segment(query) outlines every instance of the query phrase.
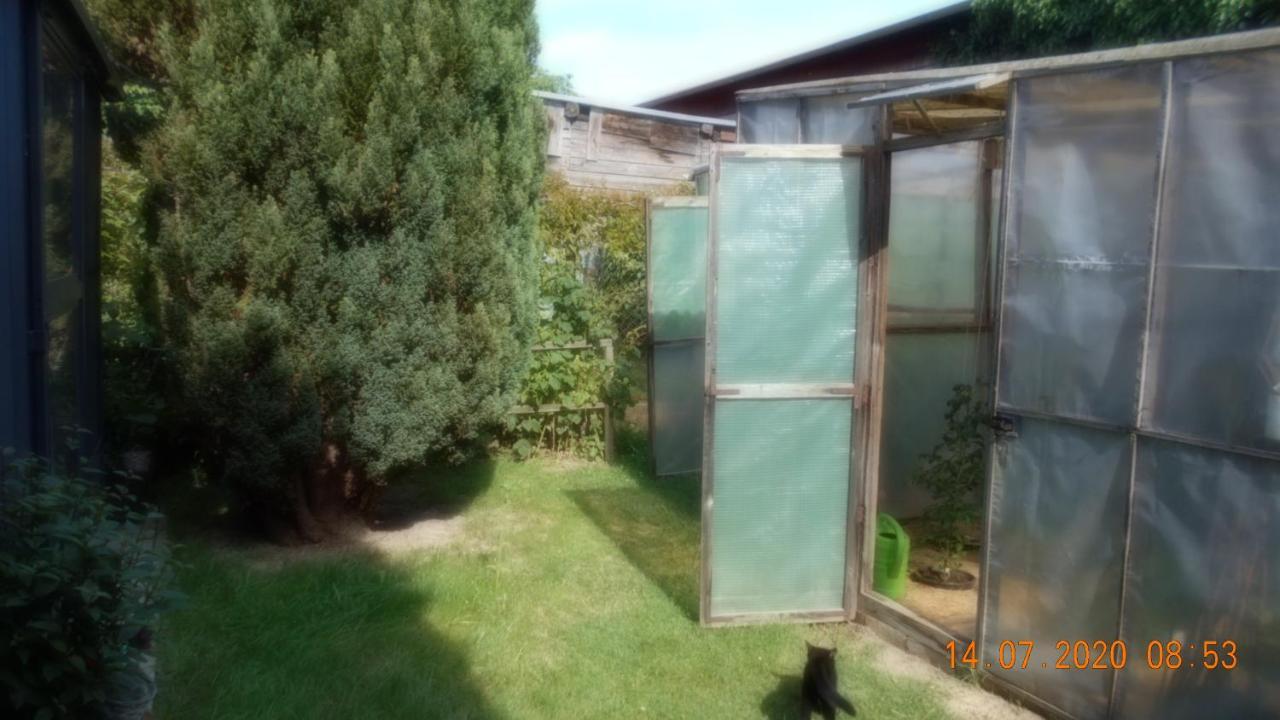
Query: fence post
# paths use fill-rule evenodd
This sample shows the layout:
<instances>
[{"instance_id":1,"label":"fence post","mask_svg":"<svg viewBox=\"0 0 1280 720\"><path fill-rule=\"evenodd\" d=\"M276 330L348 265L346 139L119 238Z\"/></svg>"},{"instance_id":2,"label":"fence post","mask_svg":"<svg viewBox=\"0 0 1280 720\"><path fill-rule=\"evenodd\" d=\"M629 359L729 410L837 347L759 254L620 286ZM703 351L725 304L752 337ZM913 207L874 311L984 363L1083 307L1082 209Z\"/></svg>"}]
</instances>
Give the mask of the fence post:
<instances>
[{"instance_id":1,"label":"fence post","mask_svg":"<svg viewBox=\"0 0 1280 720\"><path fill-rule=\"evenodd\" d=\"M606 462L613 462L615 458L615 444L612 408L608 400L608 392L606 387L604 402L604 440L605 446L604 450ZM607 338L599 341L603 349L604 359L608 367L612 368L614 364L614 351L612 339Z\"/></svg>"}]
</instances>

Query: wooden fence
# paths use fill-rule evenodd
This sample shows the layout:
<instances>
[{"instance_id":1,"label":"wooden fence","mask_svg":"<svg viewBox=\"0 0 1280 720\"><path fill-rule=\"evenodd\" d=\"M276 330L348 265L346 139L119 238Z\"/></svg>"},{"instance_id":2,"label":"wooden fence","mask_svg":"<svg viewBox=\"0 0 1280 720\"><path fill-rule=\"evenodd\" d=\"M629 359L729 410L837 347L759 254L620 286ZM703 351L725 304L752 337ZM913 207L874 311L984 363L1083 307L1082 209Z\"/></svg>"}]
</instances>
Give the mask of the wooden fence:
<instances>
[{"instance_id":1,"label":"wooden fence","mask_svg":"<svg viewBox=\"0 0 1280 720\"><path fill-rule=\"evenodd\" d=\"M615 447L613 415L607 402L597 402L578 406L569 406L558 404L544 404L536 406L517 405L510 410L511 415L549 415L552 419L552 442L554 451L556 440L556 418L563 413L589 411L603 413L604 449L606 461L612 462L615 457ZM607 365L612 366L614 362L614 348L612 339L604 339L595 344L585 341L572 342L560 345L539 345L532 348L533 352L562 351L579 351L599 348Z\"/></svg>"}]
</instances>

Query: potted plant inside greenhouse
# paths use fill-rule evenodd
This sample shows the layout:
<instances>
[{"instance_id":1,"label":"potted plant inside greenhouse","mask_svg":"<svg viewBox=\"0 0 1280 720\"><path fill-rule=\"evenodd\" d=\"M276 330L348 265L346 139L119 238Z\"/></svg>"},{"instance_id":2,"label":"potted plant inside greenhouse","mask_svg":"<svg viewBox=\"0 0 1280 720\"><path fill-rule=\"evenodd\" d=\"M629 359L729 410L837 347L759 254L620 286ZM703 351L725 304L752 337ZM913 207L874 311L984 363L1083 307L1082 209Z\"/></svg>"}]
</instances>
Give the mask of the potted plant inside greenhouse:
<instances>
[{"instance_id":1,"label":"potted plant inside greenhouse","mask_svg":"<svg viewBox=\"0 0 1280 720\"><path fill-rule=\"evenodd\" d=\"M923 514L926 528L924 543L938 554L936 560L915 569L911 575L915 581L942 588L960 590L973 588L977 577L961 567L966 550L973 544L972 536L981 519L980 497L984 471L984 429L985 405L976 397L973 386L961 384L954 387L952 397L948 400L943 437L931 451L922 457L922 463L915 477L916 482L927 491L934 500Z\"/></svg>"}]
</instances>

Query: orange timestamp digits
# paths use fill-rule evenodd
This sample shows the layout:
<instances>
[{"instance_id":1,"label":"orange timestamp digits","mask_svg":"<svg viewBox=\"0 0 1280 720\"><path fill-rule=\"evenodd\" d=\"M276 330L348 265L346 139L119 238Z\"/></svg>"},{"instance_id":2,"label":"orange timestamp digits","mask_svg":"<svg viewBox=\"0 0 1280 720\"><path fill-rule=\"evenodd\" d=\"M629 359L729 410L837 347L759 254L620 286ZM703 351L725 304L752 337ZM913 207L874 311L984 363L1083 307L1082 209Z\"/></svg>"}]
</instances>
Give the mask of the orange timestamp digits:
<instances>
[{"instance_id":1,"label":"orange timestamp digits","mask_svg":"<svg viewBox=\"0 0 1280 720\"><path fill-rule=\"evenodd\" d=\"M1198 646L1194 643L1184 644L1176 640L1164 642L1154 640L1147 644L1147 665L1152 669L1162 669L1177 670L1185 665L1212 670L1219 669L1230 670L1238 666L1237 654L1238 648L1233 640L1211 641L1204 641Z\"/></svg>"},{"instance_id":2,"label":"orange timestamp digits","mask_svg":"<svg viewBox=\"0 0 1280 720\"><path fill-rule=\"evenodd\" d=\"M1211 640L1196 644L1174 640L1166 641L1154 640L1146 645L1146 668L1154 670L1171 670L1199 668L1207 670L1232 670L1238 665L1238 645L1232 640ZM1127 643L1121 640L1072 641L1060 640L1055 643L1056 659L1051 666L1047 660L1039 664L1042 669L1084 670L1122 670L1128 665L1129 654ZM1035 646L1034 640L1005 640L995 645L992 659L982 664L986 670L998 667L1005 670L1029 669ZM951 669L961 666L977 669L980 663L975 642L959 643L953 640L946 644Z\"/></svg>"}]
</instances>

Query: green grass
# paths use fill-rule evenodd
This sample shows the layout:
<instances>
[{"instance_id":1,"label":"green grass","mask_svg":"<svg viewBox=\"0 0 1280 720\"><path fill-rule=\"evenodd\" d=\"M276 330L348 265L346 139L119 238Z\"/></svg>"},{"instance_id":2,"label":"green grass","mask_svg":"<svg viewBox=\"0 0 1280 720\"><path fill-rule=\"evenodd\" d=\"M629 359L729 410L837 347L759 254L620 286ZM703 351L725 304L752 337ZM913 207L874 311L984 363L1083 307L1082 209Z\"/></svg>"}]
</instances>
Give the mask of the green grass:
<instances>
[{"instance_id":1,"label":"green grass","mask_svg":"<svg viewBox=\"0 0 1280 720\"><path fill-rule=\"evenodd\" d=\"M876 647L837 626L769 626L708 630L697 625L697 477L656 481L645 477L632 447L631 462L616 467L537 460L522 464L504 460L480 463L429 479L434 501L464 515L464 537L448 548L410 554L345 553L269 565L254 561L254 553L188 540L181 582L191 600L168 618L157 641L162 679L158 718L795 718L805 639L826 644L839 638L841 684L858 706L860 718L947 718L934 688L876 670Z\"/></svg>"}]
</instances>

